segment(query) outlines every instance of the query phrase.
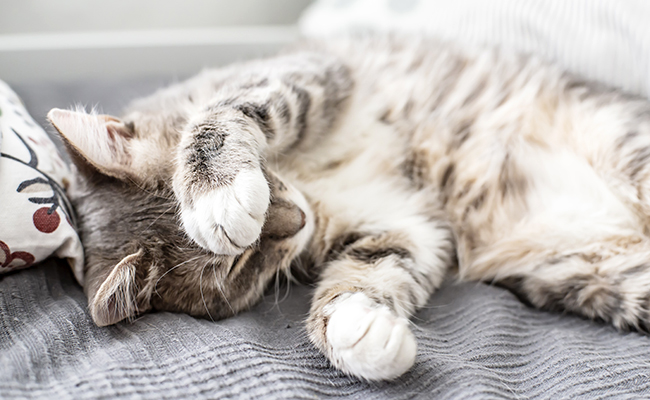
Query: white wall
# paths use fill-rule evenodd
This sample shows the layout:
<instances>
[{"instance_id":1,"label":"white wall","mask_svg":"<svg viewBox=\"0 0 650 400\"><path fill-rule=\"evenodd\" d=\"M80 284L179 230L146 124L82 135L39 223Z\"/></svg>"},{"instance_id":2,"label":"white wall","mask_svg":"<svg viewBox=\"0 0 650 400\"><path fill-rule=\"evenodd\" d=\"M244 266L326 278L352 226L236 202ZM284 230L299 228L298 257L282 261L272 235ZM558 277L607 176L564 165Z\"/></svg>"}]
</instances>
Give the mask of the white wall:
<instances>
[{"instance_id":1,"label":"white wall","mask_svg":"<svg viewBox=\"0 0 650 400\"><path fill-rule=\"evenodd\" d=\"M0 79L13 83L63 81L103 78L115 79L157 75L185 76L194 73L201 68L272 53L298 37L295 21L311 0L113 0L109 1L89 0L0 0Z\"/></svg>"},{"instance_id":2,"label":"white wall","mask_svg":"<svg viewBox=\"0 0 650 400\"><path fill-rule=\"evenodd\" d=\"M128 30L190 28L244 25L284 25L294 23L303 9L309 4L311 0L0 0L0 34L15 33L79 31Z\"/></svg>"}]
</instances>

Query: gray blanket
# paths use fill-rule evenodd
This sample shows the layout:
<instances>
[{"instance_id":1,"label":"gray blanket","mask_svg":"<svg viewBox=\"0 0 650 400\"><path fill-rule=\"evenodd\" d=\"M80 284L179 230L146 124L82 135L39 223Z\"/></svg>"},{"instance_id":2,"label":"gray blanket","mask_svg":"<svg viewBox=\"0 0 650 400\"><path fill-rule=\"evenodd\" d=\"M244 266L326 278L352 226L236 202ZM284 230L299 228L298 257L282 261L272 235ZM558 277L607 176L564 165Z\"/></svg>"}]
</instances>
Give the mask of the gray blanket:
<instances>
[{"instance_id":1,"label":"gray blanket","mask_svg":"<svg viewBox=\"0 0 650 400\"><path fill-rule=\"evenodd\" d=\"M65 264L53 261L0 278L0 398L182 398L314 398L335 397L400 399L417 397L451 399L488 398L650 398L650 338L636 333L618 333L612 327L573 316L547 313L527 308L507 291L479 283L447 284L412 321L419 345L415 367L395 382L365 383L336 371L309 343L303 325L309 306L310 288L293 286L288 293L269 294L257 307L234 318L217 322L198 320L185 315L166 313L148 314L131 323L126 322L102 329L94 326L88 314L86 298ZM14 86L39 122L50 107L68 105L73 101L99 101L107 112L117 113L127 99L149 92L161 84L159 79L134 82L88 82L60 85Z\"/></svg>"},{"instance_id":2,"label":"gray blanket","mask_svg":"<svg viewBox=\"0 0 650 400\"><path fill-rule=\"evenodd\" d=\"M332 369L325 358L310 345L302 324L307 314L310 288L293 286L285 298L286 292L270 294L255 308L234 318L217 322L195 319L182 314L160 313L148 314L131 323L126 322L104 328L94 326L88 314L86 299L66 266L54 261L1 278L0 284L0 398L106 398L127 397L150 398L311 398L338 397L399 399L416 397L429 398L650 398L650 339L635 333L621 334L608 326L569 316L546 313L527 308L507 291L477 283L447 284L412 321L419 344L417 360L413 369L395 382L373 383L360 382Z\"/></svg>"}]
</instances>

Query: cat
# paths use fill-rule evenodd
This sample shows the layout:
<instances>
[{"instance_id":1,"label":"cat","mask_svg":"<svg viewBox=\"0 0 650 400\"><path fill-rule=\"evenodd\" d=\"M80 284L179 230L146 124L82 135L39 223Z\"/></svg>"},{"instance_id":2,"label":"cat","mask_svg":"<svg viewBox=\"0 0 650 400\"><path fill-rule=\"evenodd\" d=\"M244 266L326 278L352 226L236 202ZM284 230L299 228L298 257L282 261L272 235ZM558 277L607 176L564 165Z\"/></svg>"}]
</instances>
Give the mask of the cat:
<instances>
[{"instance_id":1,"label":"cat","mask_svg":"<svg viewBox=\"0 0 650 400\"><path fill-rule=\"evenodd\" d=\"M151 310L167 310L215 320L233 315L258 301L269 283L297 265L318 276L306 328L312 343L340 370L366 380L396 379L414 364L417 346L408 318L428 300L451 268L462 279L483 281L506 286L531 305L546 310L561 310L610 323L620 329L650 329L650 105L646 100L579 78L535 57L499 49L462 46L419 36L365 36L307 42L275 57L207 71L134 102L121 118L75 110L53 109L47 116L64 140L82 179L74 196L86 258L84 286L93 320L103 327Z\"/></svg>"}]
</instances>

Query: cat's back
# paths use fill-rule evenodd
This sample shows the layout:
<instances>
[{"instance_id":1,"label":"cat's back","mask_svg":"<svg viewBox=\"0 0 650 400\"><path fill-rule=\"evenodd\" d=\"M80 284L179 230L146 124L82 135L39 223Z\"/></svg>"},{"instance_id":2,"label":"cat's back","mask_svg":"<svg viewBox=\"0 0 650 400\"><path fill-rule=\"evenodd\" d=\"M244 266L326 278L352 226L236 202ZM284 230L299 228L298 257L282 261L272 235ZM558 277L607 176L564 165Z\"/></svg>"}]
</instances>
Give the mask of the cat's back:
<instances>
[{"instance_id":1,"label":"cat's back","mask_svg":"<svg viewBox=\"0 0 650 400\"><path fill-rule=\"evenodd\" d=\"M513 129L501 129L505 126L513 127L526 118L535 120L537 111L544 108L543 102L558 103L555 99L561 95L563 74L560 70L535 58L498 49L463 45L415 36L389 35L368 35L354 38L347 37L325 43L312 43L302 49L332 54L349 68L354 86L347 106L339 117L338 124L313 149L301 149L287 158L292 166L301 165L310 170L306 174L316 174L320 171L329 174L354 160L367 159L360 163L368 169L398 173L405 168L412 169L414 152L427 151L429 159L442 160L460 154L465 158L474 158L491 146L489 142L499 137L506 142ZM441 179L445 167L439 167L426 180L431 181L434 175Z\"/></svg>"}]
</instances>

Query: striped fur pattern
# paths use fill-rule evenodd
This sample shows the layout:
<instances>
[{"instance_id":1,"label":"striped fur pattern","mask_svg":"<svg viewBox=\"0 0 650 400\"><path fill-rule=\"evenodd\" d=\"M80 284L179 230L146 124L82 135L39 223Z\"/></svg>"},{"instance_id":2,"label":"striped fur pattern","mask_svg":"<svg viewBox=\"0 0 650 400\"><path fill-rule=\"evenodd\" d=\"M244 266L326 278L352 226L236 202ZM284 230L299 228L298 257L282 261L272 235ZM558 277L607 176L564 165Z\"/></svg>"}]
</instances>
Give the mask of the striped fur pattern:
<instances>
[{"instance_id":1,"label":"striped fur pattern","mask_svg":"<svg viewBox=\"0 0 650 400\"><path fill-rule=\"evenodd\" d=\"M65 138L84 177L76 200L86 252L87 293L96 323L106 326L150 309L180 311L201 317L224 318L252 305L276 274L288 271L291 264L306 267L319 278L306 326L310 337L336 368L369 380L395 378L410 368L416 357L416 343L407 321L441 283L449 267L456 265L461 279L481 280L506 286L537 308L566 311L612 323L620 329L650 330L650 106L648 102L570 75L537 59L494 49L467 48L413 37L369 37L308 44L279 57L209 71L136 102L122 119L53 109L49 119Z\"/></svg>"}]
</instances>

